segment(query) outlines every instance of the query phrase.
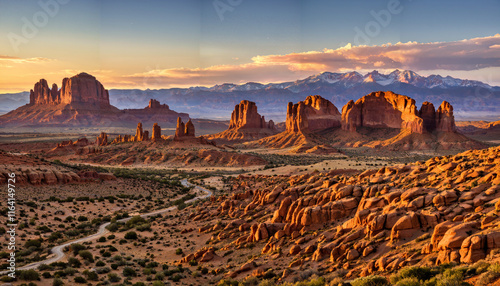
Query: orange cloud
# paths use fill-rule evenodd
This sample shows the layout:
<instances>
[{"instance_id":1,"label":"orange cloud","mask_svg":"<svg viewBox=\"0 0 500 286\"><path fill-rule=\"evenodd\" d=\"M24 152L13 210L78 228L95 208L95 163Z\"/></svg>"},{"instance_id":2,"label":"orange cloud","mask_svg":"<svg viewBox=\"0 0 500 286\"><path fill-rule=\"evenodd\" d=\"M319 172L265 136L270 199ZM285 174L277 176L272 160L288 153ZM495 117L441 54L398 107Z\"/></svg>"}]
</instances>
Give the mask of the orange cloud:
<instances>
[{"instance_id":1,"label":"orange cloud","mask_svg":"<svg viewBox=\"0 0 500 286\"><path fill-rule=\"evenodd\" d=\"M177 86L212 85L224 82L231 82L235 83L253 81L257 81L266 83L271 82L293 80L300 76L324 71L339 72L354 70L377 70L408 69L417 71L426 70L468 71L500 67L500 55L497 50L500 45L500 34L490 37L476 38L452 42L440 42L426 43L410 42L393 44L389 43L379 46L353 46L349 44L337 49L328 49L281 55L259 55L252 58L250 63L238 65L219 65L206 68L189 69L185 68L169 69L158 69L123 77L122 80L136 82L140 85L151 84L158 86Z\"/></svg>"}]
</instances>

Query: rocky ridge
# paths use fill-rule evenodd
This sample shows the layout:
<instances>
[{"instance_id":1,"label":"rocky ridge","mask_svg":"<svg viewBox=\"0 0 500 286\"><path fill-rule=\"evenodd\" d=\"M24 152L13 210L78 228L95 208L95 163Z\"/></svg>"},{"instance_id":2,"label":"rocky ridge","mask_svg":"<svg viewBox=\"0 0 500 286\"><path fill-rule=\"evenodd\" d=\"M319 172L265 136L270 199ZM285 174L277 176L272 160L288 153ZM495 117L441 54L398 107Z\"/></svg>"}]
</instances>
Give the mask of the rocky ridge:
<instances>
[{"instance_id":1,"label":"rocky ridge","mask_svg":"<svg viewBox=\"0 0 500 286\"><path fill-rule=\"evenodd\" d=\"M318 269L320 276L343 268L347 271L345 278L367 276L376 273L387 273L410 265L438 265L449 262L472 263L492 255L498 256L500 232L497 228L500 208L500 147L468 151L454 156L436 157L424 162L365 171L354 175L315 172L310 174L291 176L240 176L232 181L232 193L215 198L196 207L194 212L186 210L189 219L200 225L199 232L213 233L207 247L217 249L213 254L221 256L223 252L241 251L252 245L261 249L261 255L248 261L253 266L241 271L225 270L228 277L235 277L273 261L274 267L283 269L282 279L289 279L307 268ZM179 262L200 258L188 256Z\"/></svg>"}]
</instances>

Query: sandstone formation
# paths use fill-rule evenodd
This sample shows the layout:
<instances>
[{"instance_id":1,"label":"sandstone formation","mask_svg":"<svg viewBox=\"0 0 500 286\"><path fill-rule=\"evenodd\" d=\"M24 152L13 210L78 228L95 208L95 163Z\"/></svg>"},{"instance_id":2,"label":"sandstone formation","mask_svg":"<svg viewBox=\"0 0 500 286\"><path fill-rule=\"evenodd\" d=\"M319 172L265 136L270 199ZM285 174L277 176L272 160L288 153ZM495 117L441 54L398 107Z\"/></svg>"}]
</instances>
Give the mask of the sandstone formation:
<instances>
[{"instance_id":1,"label":"sandstone formation","mask_svg":"<svg viewBox=\"0 0 500 286\"><path fill-rule=\"evenodd\" d=\"M156 123L154 123L152 131L152 135L151 140L154 142L162 140L161 133L161 127Z\"/></svg>"},{"instance_id":2,"label":"sandstone formation","mask_svg":"<svg viewBox=\"0 0 500 286\"><path fill-rule=\"evenodd\" d=\"M298 132L305 133L327 129L341 126L341 115L336 107L329 101L318 95L309 96L303 101L294 104L290 101L288 104L286 119L286 132Z\"/></svg>"},{"instance_id":3,"label":"sandstone formation","mask_svg":"<svg viewBox=\"0 0 500 286\"><path fill-rule=\"evenodd\" d=\"M258 139L276 134L275 126L273 121L266 122L265 117L260 115L257 111L257 107L255 103L247 100L243 100L237 105L236 105L232 113L229 128L222 132L208 136L208 139L222 141L248 141Z\"/></svg>"},{"instance_id":4,"label":"sandstone formation","mask_svg":"<svg viewBox=\"0 0 500 286\"><path fill-rule=\"evenodd\" d=\"M195 128L191 120L190 120L185 124L183 123L181 118L179 117L178 116L177 123L176 131L175 133L174 140L182 140L195 138Z\"/></svg>"},{"instance_id":5,"label":"sandstone formation","mask_svg":"<svg viewBox=\"0 0 500 286\"><path fill-rule=\"evenodd\" d=\"M34 88L30 92L30 105L37 104L59 104L61 101L60 95L58 89L57 84L53 83L52 89L50 89L46 80L42 79L35 84Z\"/></svg>"},{"instance_id":6,"label":"sandstone formation","mask_svg":"<svg viewBox=\"0 0 500 286\"><path fill-rule=\"evenodd\" d=\"M143 132L143 128L142 123L138 123L135 136L133 135L119 135L110 143L113 144L123 143L130 142L136 142L149 141L149 133L147 130Z\"/></svg>"},{"instance_id":7,"label":"sandstone formation","mask_svg":"<svg viewBox=\"0 0 500 286\"><path fill-rule=\"evenodd\" d=\"M407 130L413 133L420 133L437 131L444 132L456 132L453 113L453 108L448 102L444 101L436 112L433 104L428 102L424 102L420 110L417 110L414 100L406 96L401 95L388 91L386 92L378 91L365 96L355 102L352 100L343 107L342 112L342 130L355 131L360 127L379 128L389 128Z\"/></svg>"},{"instance_id":8,"label":"sandstone formation","mask_svg":"<svg viewBox=\"0 0 500 286\"><path fill-rule=\"evenodd\" d=\"M426 161L369 170L350 175L333 172L317 172L291 176L241 175L230 181L232 192L202 203L192 209L187 209L179 213L198 226L200 233L212 235L207 244L221 251L238 255L240 250L256 247L261 249L259 258L243 264L251 263L256 267L273 261L274 268L291 268L296 270L297 275L303 271L303 265L318 270L321 275L339 270L345 273L344 279L381 273L385 275L407 266L438 266L444 263L473 263L488 257L495 257L500 248L500 234L498 230L500 203L500 147L469 151L454 156L436 157ZM229 277L238 277L238 271L223 269ZM180 263L187 263L194 257L190 255Z\"/></svg>"},{"instance_id":9,"label":"sandstone formation","mask_svg":"<svg viewBox=\"0 0 500 286\"><path fill-rule=\"evenodd\" d=\"M138 124L135 137L135 141L143 141L144 139L144 134L142 126L142 123L138 123Z\"/></svg>"},{"instance_id":10,"label":"sandstone formation","mask_svg":"<svg viewBox=\"0 0 500 286\"><path fill-rule=\"evenodd\" d=\"M387 92L374 92L363 97L355 102L351 101L342 108L342 129L355 132L358 127L383 128L407 129L419 134L423 132L423 120L418 116L418 112L414 100L406 96L393 93L389 91Z\"/></svg>"},{"instance_id":11,"label":"sandstone formation","mask_svg":"<svg viewBox=\"0 0 500 286\"><path fill-rule=\"evenodd\" d=\"M150 99L148 106L148 107L145 108L152 109L161 109L170 110L169 106L166 104L160 104L160 102L159 101L154 99Z\"/></svg>"},{"instance_id":12,"label":"sandstone formation","mask_svg":"<svg viewBox=\"0 0 500 286\"><path fill-rule=\"evenodd\" d=\"M257 107L255 103L247 100L243 100L237 105L236 105L232 113L230 122L229 129L252 129L267 128L272 129L274 123L272 120L268 123L266 123L264 116L260 116L260 115L257 111Z\"/></svg>"},{"instance_id":13,"label":"sandstone formation","mask_svg":"<svg viewBox=\"0 0 500 286\"><path fill-rule=\"evenodd\" d=\"M443 101L436 113L436 119L435 117L436 125L436 129L437 131L448 132L454 132L457 130L456 129L453 112L453 107L448 102L444 101Z\"/></svg>"},{"instance_id":14,"label":"sandstone formation","mask_svg":"<svg viewBox=\"0 0 500 286\"><path fill-rule=\"evenodd\" d=\"M101 133L96 139L96 145L99 146L104 146L108 145L108 138L106 133L105 132L101 132Z\"/></svg>"},{"instance_id":15,"label":"sandstone formation","mask_svg":"<svg viewBox=\"0 0 500 286\"><path fill-rule=\"evenodd\" d=\"M64 78L62 84L61 89L59 92L56 84L53 84L52 89L49 89L46 79L41 79L30 92L30 101L29 105L43 105L47 104L54 105L61 104L78 106L83 104L86 108L97 109L105 109L110 107L109 98L109 93L96 78L86 73L81 73L70 78Z\"/></svg>"},{"instance_id":16,"label":"sandstone formation","mask_svg":"<svg viewBox=\"0 0 500 286\"><path fill-rule=\"evenodd\" d=\"M148 125L157 122L167 127L174 127L176 118L180 117L184 120L189 120L189 115L185 113L180 113L170 110L169 106L151 98L147 107L140 109L132 109L120 110L110 104L108 91L104 87L95 77L86 73L81 73L70 78L63 79L60 91L55 83L50 89L46 79L41 79L30 92L30 101L27 105L23 106L4 115L0 116L0 124L5 127L28 126L44 127L55 126L96 126L119 127L133 127L138 121Z\"/></svg>"}]
</instances>

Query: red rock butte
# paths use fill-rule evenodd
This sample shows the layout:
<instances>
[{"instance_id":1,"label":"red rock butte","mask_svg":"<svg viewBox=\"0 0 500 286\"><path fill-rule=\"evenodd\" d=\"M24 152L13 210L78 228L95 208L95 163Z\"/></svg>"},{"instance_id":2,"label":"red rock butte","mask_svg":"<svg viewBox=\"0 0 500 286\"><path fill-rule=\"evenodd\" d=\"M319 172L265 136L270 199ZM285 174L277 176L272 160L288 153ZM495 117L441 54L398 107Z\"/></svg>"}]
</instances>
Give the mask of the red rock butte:
<instances>
[{"instance_id":1,"label":"red rock butte","mask_svg":"<svg viewBox=\"0 0 500 286\"><path fill-rule=\"evenodd\" d=\"M294 104L290 101L288 104L286 119L286 132L297 132L306 133L312 131L317 131L341 126L341 115L336 107L329 101L318 95L315 95L306 97L306 100Z\"/></svg>"},{"instance_id":2,"label":"red rock butte","mask_svg":"<svg viewBox=\"0 0 500 286\"><path fill-rule=\"evenodd\" d=\"M62 104L76 106L80 106L84 105L87 109L90 108L105 109L111 107L109 100L109 93L95 77L86 73L81 73L70 78L63 78L62 87L58 90L57 84L53 84L51 89L50 89L46 80L42 79L34 85L34 89L30 91L30 101L29 105L55 105Z\"/></svg>"},{"instance_id":3,"label":"red rock butte","mask_svg":"<svg viewBox=\"0 0 500 286\"><path fill-rule=\"evenodd\" d=\"M456 130L453 113L453 108L448 102L444 101L436 112L433 104L428 102L423 102L420 112L417 108L414 100L407 96L396 94L390 91L385 92L379 91L365 96L355 102L351 100L342 108L342 129L350 131L356 131L358 127L381 128L390 128L410 130L413 133L420 133L437 131L446 132L453 132Z\"/></svg>"},{"instance_id":4,"label":"red rock butte","mask_svg":"<svg viewBox=\"0 0 500 286\"><path fill-rule=\"evenodd\" d=\"M274 123L271 119L267 124L265 120L265 117L260 115L257 111L257 107L255 103L247 100L243 100L237 105L236 105L232 113L230 122L229 129L251 129L253 128L258 129L265 128L274 129Z\"/></svg>"}]
</instances>

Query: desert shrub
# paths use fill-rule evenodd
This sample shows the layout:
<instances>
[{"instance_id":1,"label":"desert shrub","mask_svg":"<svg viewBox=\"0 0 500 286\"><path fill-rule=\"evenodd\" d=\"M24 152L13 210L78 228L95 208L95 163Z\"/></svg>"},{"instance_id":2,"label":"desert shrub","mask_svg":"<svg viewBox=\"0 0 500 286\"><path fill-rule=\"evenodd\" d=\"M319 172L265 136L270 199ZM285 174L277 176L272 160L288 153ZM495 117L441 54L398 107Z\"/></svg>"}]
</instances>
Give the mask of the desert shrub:
<instances>
[{"instance_id":1,"label":"desert shrub","mask_svg":"<svg viewBox=\"0 0 500 286\"><path fill-rule=\"evenodd\" d=\"M277 284L273 281L275 280L263 280L257 285L260 286L274 286Z\"/></svg>"},{"instance_id":2,"label":"desert shrub","mask_svg":"<svg viewBox=\"0 0 500 286\"><path fill-rule=\"evenodd\" d=\"M172 275L170 278L170 280L172 280L174 282L179 282L183 277L179 274L174 274L176 275Z\"/></svg>"},{"instance_id":3,"label":"desert shrub","mask_svg":"<svg viewBox=\"0 0 500 286\"><path fill-rule=\"evenodd\" d=\"M106 229L107 229L112 232L115 232L119 230L120 226L119 224L115 222L116 223L112 223L107 226L106 225Z\"/></svg>"},{"instance_id":4,"label":"desert shrub","mask_svg":"<svg viewBox=\"0 0 500 286\"><path fill-rule=\"evenodd\" d=\"M25 243L25 247L27 248L34 247L37 249L41 247L41 240L37 239L32 239L34 240L29 240Z\"/></svg>"},{"instance_id":5,"label":"desert shrub","mask_svg":"<svg viewBox=\"0 0 500 286\"><path fill-rule=\"evenodd\" d=\"M399 286L420 286L421 284L419 280L417 278L413 277L408 277L400 280L394 285Z\"/></svg>"},{"instance_id":6,"label":"desert shrub","mask_svg":"<svg viewBox=\"0 0 500 286\"><path fill-rule=\"evenodd\" d=\"M107 265L101 260L100 260L96 262L96 266L99 267L100 267Z\"/></svg>"},{"instance_id":7,"label":"desert shrub","mask_svg":"<svg viewBox=\"0 0 500 286\"><path fill-rule=\"evenodd\" d=\"M77 258L73 257L69 257L68 260L68 266L69 264L72 268L73 267L77 268L81 266L81 263Z\"/></svg>"},{"instance_id":8,"label":"desert shrub","mask_svg":"<svg viewBox=\"0 0 500 286\"><path fill-rule=\"evenodd\" d=\"M137 233L133 231L129 231L131 232L127 232L124 237L125 239L129 239L134 240L138 238Z\"/></svg>"},{"instance_id":9,"label":"desert shrub","mask_svg":"<svg viewBox=\"0 0 500 286\"><path fill-rule=\"evenodd\" d=\"M217 285L218 286L238 286L239 282L235 280L226 279L222 279L222 281L221 279Z\"/></svg>"},{"instance_id":10,"label":"desert shrub","mask_svg":"<svg viewBox=\"0 0 500 286\"><path fill-rule=\"evenodd\" d=\"M123 276L128 277L133 277L137 276L136 272L133 268L129 267L125 267L123 270Z\"/></svg>"},{"instance_id":11,"label":"desert shrub","mask_svg":"<svg viewBox=\"0 0 500 286\"><path fill-rule=\"evenodd\" d=\"M443 273L436 276L436 286L450 286L469 285L468 283L464 282L464 275L468 268L464 267L456 267L458 268L454 268L446 269Z\"/></svg>"},{"instance_id":12,"label":"desert shrub","mask_svg":"<svg viewBox=\"0 0 500 286\"><path fill-rule=\"evenodd\" d=\"M79 256L86 260L90 262L94 262L94 260L93 256L91 252L86 250L82 250L78 252Z\"/></svg>"},{"instance_id":13,"label":"desert shrub","mask_svg":"<svg viewBox=\"0 0 500 286\"><path fill-rule=\"evenodd\" d=\"M95 267L95 272L98 274L103 274L108 273L112 270L108 267L97 267L96 269Z\"/></svg>"},{"instance_id":14,"label":"desert shrub","mask_svg":"<svg viewBox=\"0 0 500 286\"><path fill-rule=\"evenodd\" d=\"M49 242L53 242L61 238L62 238L62 234L59 232L55 232L51 233L51 234L48 239Z\"/></svg>"},{"instance_id":15,"label":"desert shrub","mask_svg":"<svg viewBox=\"0 0 500 286\"><path fill-rule=\"evenodd\" d=\"M496 263L494 264L493 264L488 267L486 272L482 273L479 277L477 281L477 285L484 286L488 285L493 282L497 280L500 276L500 264Z\"/></svg>"},{"instance_id":16,"label":"desert shrub","mask_svg":"<svg viewBox=\"0 0 500 286\"><path fill-rule=\"evenodd\" d=\"M74 282L76 283L83 284L87 282L88 281L84 278L80 276L78 276L74 278Z\"/></svg>"},{"instance_id":17,"label":"desert shrub","mask_svg":"<svg viewBox=\"0 0 500 286\"><path fill-rule=\"evenodd\" d=\"M59 278L55 278L53 281L52 286L63 286L64 284L64 282Z\"/></svg>"},{"instance_id":18,"label":"desert shrub","mask_svg":"<svg viewBox=\"0 0 500 286\"><path fill-rule=\"evenodd\" d=\"M86 279L93 281L97 281L98 279L99 278L97 273L93 271L86 270L82 273L88 278Z\"/></svg>"},{"instance_id":19,"label":"desert shrub","mask_svg":"<svg viewBox=\"0 0 500 286\"><path fill-rule=\"evenodd\" d=\"M78 255L79 252L86 249L87 248L83 245L76 243L71 245L70 246L70 247L72 251L75 256Z\"/></svg>"},{"instance_id":20,"label":"desert shrub","mask_svg":"<svg viewBox=\"0 0 500 286\"><path fill-rule=\"evenodd\" d=\"M35 270L31 269L29 270L18 270L19 279L21 280L30 281L40 280L40 276L38 272Z\"/></svg>"},{"instance_id":21,"label":"desert shrub","mask_svg":"<svg viewBox=\"0 0 500 286\"><path fill-rule=\"evenodd\" d=\"M433 277L436 273L434 274L430 267L424 267L414 266L412 267L407 267L402 269L396 274L390 277L390 280L392 284L396 283L401 280L407 278L416 278L418 282L419 280L424 281L428 280Z\"/></svg>"},{"instance_id":22,"label":"desert shrub","mask_svg":"<svg viewBox=\"0 0 500 286\"><path fill-rule=\"evenodd\" d=\"M183 250L181 248L177 248L179 249L176 249L176 254L178 255L182 255L183 254Z\"/></svg>"},{"instance_id":23,"label":"desert shrub","mask_svg":"<svg viewBox=\"0 0 500 286\"><path fill-rule=\"evenodd\" d=\"M122 279L115 273L109 273L108 276L108 280L111 282L116 283L114 282L118 282Z\"/></svg>"},{"instance_id":24,"label":"desert shrub","mask_svg":"<svg viewBox=\"0 0 500 286\"><path fill-rule=\"evenodd\" d=\"M470 270L473 270L473 273L470 274L473 274L478 275L488 271L489 268L491 264L483 260L481 260L477 262L470 267Z\"/></svg>"},{"instance_id":25,"label":"desert shrub","mask_svg":"<svg viewBox=\"0 0 500 286\"><path fill-rule=\"evenodd\" d=\"M361 277L354 280L349 283L353 286L381 286L390 285L386 278L381 276L374 275L370 275L372 276Z\"/></svg>"},{"instance_id":26,"label":"desert shrub","mask_svg":"<svg viewBox=\"0 0 500 286\"><path fill-rule=\"evenodd\" d=\"M129 228L131 228L137 225L143 224L148 222L145 219L140 216L135 216L126 222L126 226Z\"/></svg>"}]
</instances>

